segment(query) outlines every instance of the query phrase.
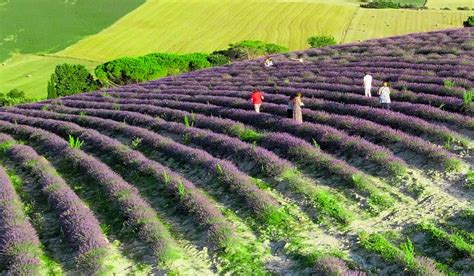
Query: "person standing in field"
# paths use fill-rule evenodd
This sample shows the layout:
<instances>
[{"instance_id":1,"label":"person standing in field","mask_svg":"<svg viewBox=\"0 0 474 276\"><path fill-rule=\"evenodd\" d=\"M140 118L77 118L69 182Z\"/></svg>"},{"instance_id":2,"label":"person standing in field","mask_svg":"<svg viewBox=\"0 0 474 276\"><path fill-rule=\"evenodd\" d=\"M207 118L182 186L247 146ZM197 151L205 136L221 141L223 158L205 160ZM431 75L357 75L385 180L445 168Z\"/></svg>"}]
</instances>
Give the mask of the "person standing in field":
<instances>
[{"instance_id":1,"label":"person standing in field","mask_svg":"<svg viewBox=\"0 0 474 276\"><path fill-rule=\"evenodd\" d=\"M379 89L378 93L380 96L380 102L382 106L382 108L389 110L390 110L390 105L391 101L390 96L390 92L389 83L386 81L384 81L383 86Z\"/></svg>"},{"instance_id":2,"label":"person standing in field","mask_svg":"<svg viewBox=\"0 0 474 276\"><path fill-rule=\"evenodd\" d=\"M304 63L303 55L300 54L296 57L298 58L290 58L290 60L297 61L301 63Z\"/></svg>"},{"instance_id":3,"label":"person standing in field","mask_svg":"<svg viewBox=\"0 0 474 276\"><path fill-rule=\"evenodd\" d=\"M266 67L272 67L274 65L273 60L272 58L267 58L266 60L265 58L264 65Z\"/></svg>"},{"instance_id":4,"label":"person standing in field","mask_svg":"<svg viewBox=\"0 0 474 276\"><path fill-rule=\"evenodd\" d=\"M251 99L250 99L252 103L254 106L255 111L258 113L260 113L260 108L263 102L264 97L262 92L256 89L254 89L252 93Z\"/></svg>"},{"instance_id":5,"label":"person standing in field","mask_svg":"<svg viewBox=\"0 0 474 276\"><path fill-rule=\"evenodd\" d=\"M291 95L288 102L287 109L287 118L292 119L293 117L293 103L295 96L293 95Z\"/></svg>"},{"instance_id":6,"label":"person standing in field","mask_svg":"<svg viewBox=\"0 0 474 276\"><path fill-rule=\"evenodd\" d=\"M302 108L300 107L304 105L302 101L302 95L301 93L297 93L293 100L293 119L296 123L301 124L303 123Z\"/></svg>"},{"instance_id":7,"label":"person standing in field","mask_svg":"<svg viewBox=\"0 0 474 276\"><path fill-rule=\"evenodd\" d=\"M372 80L373 80L372 76L367 72L364 77L363 80L365 92L365 96L367 97L371 97Z\"/></svg>"}]
</instances>

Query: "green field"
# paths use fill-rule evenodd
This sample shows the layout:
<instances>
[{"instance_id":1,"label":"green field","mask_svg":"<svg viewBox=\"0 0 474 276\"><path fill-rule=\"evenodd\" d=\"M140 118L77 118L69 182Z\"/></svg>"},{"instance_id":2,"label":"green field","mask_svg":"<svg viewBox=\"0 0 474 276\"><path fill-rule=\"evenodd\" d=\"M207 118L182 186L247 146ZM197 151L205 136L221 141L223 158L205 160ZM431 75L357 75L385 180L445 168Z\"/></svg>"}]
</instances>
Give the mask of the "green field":
<instances>
[{"instance_id":1,"label":"green field","mask_svg":"<svg viewBox=\"0 0 474 276\"><path fill-rule=\"evenodd\" d=\"M96 33L106 27L144 2L144 0L33 0L0 0L0 61L5 60L12 52L27 53L36 53L40 52L51 53L63 49L88 35Z\"/></svg>"},{"instance_id":2,"label":"green field","mask_svg":"<svg viewBox=\"0 0 474 276\"><path fill-rule=\"evenodd\" d=\"M41 19L37 25L28 29L36 34L19 48L21 53L51 52L64 49L53 54L67 60L74 58L74 63L83 63L89 66L123 56L136 56L156 52L207 52L224 48L230 43L246 39L258 39L286 46L292 50L304 49L308 47L306 40L311 35L333 35L338 41L343 43L423 31L429 31L460 27L471 11L456 11L455 6L474 6L471 0L459 0L449 2L449 6L454 7L451 11L440 11L446 1L429 0L427 4L431 9L419 11L389 9L385 10L361 9L359 0L296 0L288 1L266 0L148 0L144 4L121 18L105 30L106 22L94 13L80 20L73 16L69 23L67 16L57 12ZM6 61L1 68L0 79L0 93L14 87L23 88L28 95L37 96L46 95L46 83L54 68L54 61L64 62L48 56L27 57L23 58L16 57ZM97 4L91 0L82 0L81 11L104 10L119 17L120 11L113 12ZM38 5L44 14L52 14L44 8L49 2L69 6L79 5L69 1L44 0L45 5ZM16 7L17 11L12 13L20 16L22 9L28 9L12 2L0 6L0 12ZM73 42L86 35L79 32L87 30L91 33L93 26L96 33L73 44ZM50 21L53 27L64 21L68 22L57 31L46 24ZM128 1L126 6L129 10L140 1ZM3 44L0 51L12 52L12 48ZM33 0L16 0L26 6ZM112 6L124 13L127 9L118 5ZM7 21L12 22L12 14L9 20L1 18L1 22ZM44 28L48 30L47 35L42 37ZM101 0L101 3L109 3L113 0Z\"/></svg>"},{"instance_id":3,"label":"green field","mask_svg":"<svg viewBox=\"0 0 474 276\"><path fill-rule=\"evenodd\" d=\"M59 57L31 55L26 54L16 56L9 59L7 63L0 65L0 81L1 79L0 92L4 93L13 89L18 88L28 93L28 97L35 98L45 98L47 93L47 83L57 64L68 63L82 64L92 71L98 64L97 62Z\"/></svg>"},{"instance_id":4,"label":"green field","mask_svg":"<svg viewBox=\"0 0 474 276\"><path fill-rule=\"evenodd\" d=\"M436 9L444 8L446 7L454 10L455 9L459 7L468 7L472 9L474 9L474 1L470 0L428 0L426 5L430 8L438 8Z\"/></svg>"}]
</instances>

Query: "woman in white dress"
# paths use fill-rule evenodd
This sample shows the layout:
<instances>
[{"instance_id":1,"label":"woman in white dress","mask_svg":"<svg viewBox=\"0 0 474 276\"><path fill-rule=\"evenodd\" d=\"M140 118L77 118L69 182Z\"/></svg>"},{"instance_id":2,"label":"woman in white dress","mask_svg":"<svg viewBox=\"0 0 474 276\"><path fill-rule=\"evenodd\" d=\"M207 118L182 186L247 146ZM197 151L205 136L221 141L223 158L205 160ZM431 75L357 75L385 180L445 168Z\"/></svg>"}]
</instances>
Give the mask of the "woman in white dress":
<instances>
[{"instance_id":1,"label":"woman in white dress","mask_svg":"<svg viewBox=\"0 0 474 276\"><path fill-rule=\"evenodd\" d=\"M390 90L388 82L384 81L383 86L379 89L378 93L380 96L380 102L382 106L382 108L389 110L390 110L390 105L391 101L390 96Z\"/></svg>"}]
</instances>

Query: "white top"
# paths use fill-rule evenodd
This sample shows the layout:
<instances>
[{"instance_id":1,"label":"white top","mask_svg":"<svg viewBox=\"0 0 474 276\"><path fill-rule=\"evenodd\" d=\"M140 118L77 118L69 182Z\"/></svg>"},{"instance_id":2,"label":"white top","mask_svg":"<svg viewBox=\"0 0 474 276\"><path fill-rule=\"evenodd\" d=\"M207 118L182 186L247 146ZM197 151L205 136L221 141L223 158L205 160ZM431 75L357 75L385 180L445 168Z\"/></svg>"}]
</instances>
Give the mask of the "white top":
<instances>
[{"instance_id":1,"label":"white top","mask_svg":"<svg viewBox=\"0 0 474 276\"><path fill-rule=\"evenodd\" d=\"M379 89L380 101L382 103L391 103L390 94L390 88L388 87L382 87Z\"/></svg>"},{"instance_id":2,"label":"white top","mask_svg":"<svg viewBox=\"0 0 474 276\"><path fill-rule=\"evenodd\" d=\"M371 75L366 75L363 80L365 88L366 87L371 87L372 85L372 81L373 79Z\"/></svg>"},{"instance_id":3,"label":"white top","mask_svg":"<svg viewBox=\"0 0 474 276\"><path fill-rule=\"evenodd\" d=\"M266 68L267 67L273 66L273 61L271 60L266 60L264 64L265 64Z\"/></svg>"}]
</instances>

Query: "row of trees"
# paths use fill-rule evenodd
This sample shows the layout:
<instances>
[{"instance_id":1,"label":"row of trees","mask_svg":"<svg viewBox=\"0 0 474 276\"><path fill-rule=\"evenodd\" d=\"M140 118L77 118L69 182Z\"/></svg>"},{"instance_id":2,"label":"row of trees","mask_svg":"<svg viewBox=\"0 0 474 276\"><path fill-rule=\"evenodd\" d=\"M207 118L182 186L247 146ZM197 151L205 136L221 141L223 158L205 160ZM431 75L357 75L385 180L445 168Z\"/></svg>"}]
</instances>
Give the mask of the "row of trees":
<instances>
[{"instance_id":1,"label":"row of trees","mask_svg":"<svg viewBox=\"0 0 474 276\"><path fill-rule=\"evenodd\" d=\"M58 65L52 75L48 85L48 98L55 98L85 92L96 90L101 88L116 85L124 85L146 81L166 76L179 74L210 67L228 64L233 61L244 60L266 55L286 52L290 49L280 45L258 41L245 40L238 43L230 44L227 49L216 51L210 54L199 53L185 54L181 54L155 53L139 57L126 57L113 60L97 66L94 71L96 78L82 65L66 64ZM308 38L308 42L311 47L320 47L337 44L333 36L317 36Z\"/></svg>"}]
</instances>

